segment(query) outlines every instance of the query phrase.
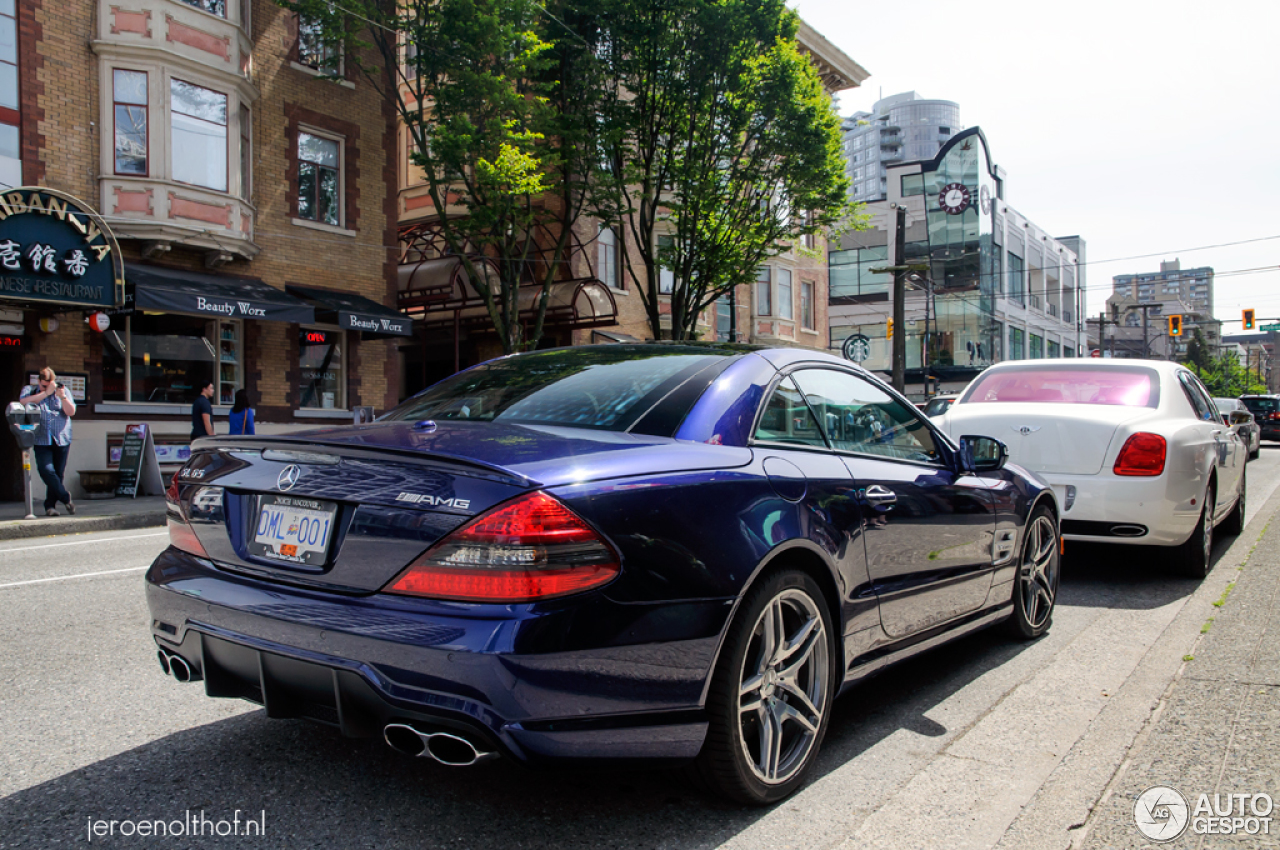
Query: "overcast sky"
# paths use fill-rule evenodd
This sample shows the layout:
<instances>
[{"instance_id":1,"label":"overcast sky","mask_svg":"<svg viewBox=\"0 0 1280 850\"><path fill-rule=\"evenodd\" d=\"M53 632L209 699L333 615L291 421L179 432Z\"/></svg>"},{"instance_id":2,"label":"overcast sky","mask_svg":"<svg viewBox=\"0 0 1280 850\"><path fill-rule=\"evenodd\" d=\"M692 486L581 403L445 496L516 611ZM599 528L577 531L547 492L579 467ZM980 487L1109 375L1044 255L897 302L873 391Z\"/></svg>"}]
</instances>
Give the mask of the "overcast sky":
<instances>
[{"instance_id":1,"label":"overcast sky","mask_svg":"<svg viewBox=\"0 0 1280 850\"><path fill-rule=\"evenodd\" d=\"M1087 312L1096 316L1110 292L1113 275L1158 271L1160 259L1180 259L1183 269L1207 265L1216 269L1215 311L1227 334L1239 332L1240 308L1255 307L1259 318L1280 318L1280 2L1273 0L1164 1L1080 0L1070 4L998 0L862 0L791 0L803 18L872 74L861 86L840 96L841 114L869 109L879 97L914 90L922 97L958 102L963 127L981 126L995 162L1006 170L1005 197L1009 204L1055 236L1081 235L1088 245ZM1245 240L1266 240L1227 247L1191 250ZM1239 273L1268 266L1270 271Z\"/></svg>"}]
</instances>

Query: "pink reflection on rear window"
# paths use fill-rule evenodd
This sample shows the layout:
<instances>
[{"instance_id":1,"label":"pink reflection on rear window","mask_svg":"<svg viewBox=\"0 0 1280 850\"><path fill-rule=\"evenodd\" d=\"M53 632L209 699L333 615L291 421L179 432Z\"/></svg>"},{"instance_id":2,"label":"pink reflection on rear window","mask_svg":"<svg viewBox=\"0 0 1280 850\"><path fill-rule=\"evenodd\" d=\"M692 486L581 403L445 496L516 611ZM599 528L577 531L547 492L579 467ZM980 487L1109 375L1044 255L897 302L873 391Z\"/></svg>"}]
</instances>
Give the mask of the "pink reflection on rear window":
<instances>
[{"instance_id":1,"label":"pink reflection on rear window","mask_svg":"<svg viewBox=\"0 0 1280 850\"><path fill-rule=\"evenodd\" d=\"M1061 403L1094 404L1135 407L1150 406L1152 395L1152 381L1148 373L1113 370L1059 370L1047 369L1042 371L998 371L981 378L965 401L972 403L984 402L989 403Z\"/></svg>"}]
</instances>

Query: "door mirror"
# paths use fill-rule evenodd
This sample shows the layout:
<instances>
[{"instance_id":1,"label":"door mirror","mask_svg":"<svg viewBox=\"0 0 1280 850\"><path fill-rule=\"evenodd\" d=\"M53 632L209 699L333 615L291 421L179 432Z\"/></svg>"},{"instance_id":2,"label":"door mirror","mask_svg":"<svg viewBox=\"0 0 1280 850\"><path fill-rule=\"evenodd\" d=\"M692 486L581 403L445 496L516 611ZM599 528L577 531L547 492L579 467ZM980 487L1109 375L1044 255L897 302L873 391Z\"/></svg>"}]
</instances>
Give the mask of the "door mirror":
<instances>
[{"instance_id":1,"label":"door mirror","mask_svg":"<svg viewBox=\"0 0 1280 850\"><path fill-rule=\"evenodd\" d=\"M984 436L967 435L960 438L960 454L962 471L975 473L995 471L1004 467L1008 458L1008 446L995 438Z\"/></svg>"},{"instance_id":2,"label":"door mirror","mask_svg":"<svg viewBox=\"0 0 1280 850\"><path fill-rule=\"evenodd\" d=\"M1229 412L1229 425L1234 426L1253 423L1254 419L1251 413L1237 410Z\"/></svg>"}]
</instances>

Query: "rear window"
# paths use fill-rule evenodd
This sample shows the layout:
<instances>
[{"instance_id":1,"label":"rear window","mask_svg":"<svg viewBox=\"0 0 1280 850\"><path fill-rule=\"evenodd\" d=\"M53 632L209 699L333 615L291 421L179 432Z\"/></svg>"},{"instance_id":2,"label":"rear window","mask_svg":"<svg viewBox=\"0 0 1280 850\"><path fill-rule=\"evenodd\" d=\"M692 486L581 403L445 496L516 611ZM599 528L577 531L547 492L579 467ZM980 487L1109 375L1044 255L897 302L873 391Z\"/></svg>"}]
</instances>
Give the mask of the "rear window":
<instances>
[{"instance_id":1,"label":"rear window","mask_svg":"<svg viewBox=\"0 0 1280 850\"><path fill-rule=\"evenodd\" d=\"M433 420L532 423L618 431L624 431L690 377L727 356L693 348L656 346L608 346L596 348L560 349L503 359L457 374L433 386L384 415L383 420Z\"/></svg>"},{"instance_id":2,"label":"rear window","mask_svg":"<svg viewBox=\"0 0 1280 850\"><path fill-rule=\"evenodd\" d=\"M1159 381L1154 370L1145 368L1047 367L1028 366L992 370L980 376L966 392L960 403L1012 403L1016 402L1082 404L1156 408L1159 400Z\"/></svg>"},{"instance_id":3,"label":"rear window","mask_svg":"<svg viewBox=\"0 0 1280 850\"><path fill-rule=\"evenodd\" d=\"M1268 397L1256 397L1252 398L1244 398L1240 399L1251 412L1256 413L1268 413L1277 411L1280 407L1280 399Z\"/></svg>"},{"instance_id":4,"label":"rear window","mask_svg":"<svg viewBox=\"0 0 1280 850\"><path fill-rule=\"evenodd\" d=\"M1214 398L1213 400L1220 413L1229 413L1233 411L1241 409L1241 403L1238 399L1224 398Z\"/></svg>"}]
</instances>

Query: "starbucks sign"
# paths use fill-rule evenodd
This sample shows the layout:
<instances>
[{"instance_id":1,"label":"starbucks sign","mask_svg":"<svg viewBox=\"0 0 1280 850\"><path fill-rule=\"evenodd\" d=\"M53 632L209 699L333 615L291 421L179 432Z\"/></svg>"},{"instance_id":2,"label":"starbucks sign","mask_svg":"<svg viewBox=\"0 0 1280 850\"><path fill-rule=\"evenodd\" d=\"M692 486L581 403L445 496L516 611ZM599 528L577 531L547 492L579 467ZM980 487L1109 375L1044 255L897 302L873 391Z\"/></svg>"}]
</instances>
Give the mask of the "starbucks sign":
<instances>
[{"instance_id":1,"label":"starbucks sign","mask_svg":"<svg viewBox=\"0 0 1280 850\"><path fill-rule=\"evenodd\" d=\"M0 302L7 300L100 308L115 307L123 302L124 277L122 260L116 240L102 217L84 203L55 190L25 187L0 194Z\"/></svg>"}]
</instances>

